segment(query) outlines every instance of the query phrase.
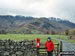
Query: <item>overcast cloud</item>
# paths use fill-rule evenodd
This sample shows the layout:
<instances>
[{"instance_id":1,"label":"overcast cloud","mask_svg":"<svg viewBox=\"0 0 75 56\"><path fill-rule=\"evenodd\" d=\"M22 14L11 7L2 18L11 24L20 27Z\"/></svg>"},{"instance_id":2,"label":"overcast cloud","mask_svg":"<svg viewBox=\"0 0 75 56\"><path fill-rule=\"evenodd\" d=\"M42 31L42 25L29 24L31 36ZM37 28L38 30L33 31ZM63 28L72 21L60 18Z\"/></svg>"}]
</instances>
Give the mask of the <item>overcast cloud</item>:
<instances>
[{"instance_id":1,"label":"overcast cloud","mask_svg":"<svg viewBox=\"0 0 75 56\"><path fill-rule=\"evenodd\" d=\"M41 17L55 17L63 19L65 19L69 20L73 22L75 21L75 0L0 0L0 15L19 15L28 16Z\"/></svg>"}]
</instances>

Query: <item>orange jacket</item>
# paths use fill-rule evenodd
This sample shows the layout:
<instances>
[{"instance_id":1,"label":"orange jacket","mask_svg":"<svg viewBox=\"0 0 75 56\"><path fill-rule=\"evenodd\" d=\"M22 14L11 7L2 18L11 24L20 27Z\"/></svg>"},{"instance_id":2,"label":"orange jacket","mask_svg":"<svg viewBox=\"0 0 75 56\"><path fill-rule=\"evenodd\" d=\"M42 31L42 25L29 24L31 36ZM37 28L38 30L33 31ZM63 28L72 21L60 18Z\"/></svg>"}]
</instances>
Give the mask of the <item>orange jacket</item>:
<instances>
[{"instance_id":1,"label":"orange jacket","mask_svg":"<svg viewBox=\"0 0 75 56\"><path fill-rule=\"evenodd\" d=\"M52 41L46 41L45 46L46 49L47 47L46 51L48 52L53 51L54 47L54 45Z\"/></svg>"}]
</instances>

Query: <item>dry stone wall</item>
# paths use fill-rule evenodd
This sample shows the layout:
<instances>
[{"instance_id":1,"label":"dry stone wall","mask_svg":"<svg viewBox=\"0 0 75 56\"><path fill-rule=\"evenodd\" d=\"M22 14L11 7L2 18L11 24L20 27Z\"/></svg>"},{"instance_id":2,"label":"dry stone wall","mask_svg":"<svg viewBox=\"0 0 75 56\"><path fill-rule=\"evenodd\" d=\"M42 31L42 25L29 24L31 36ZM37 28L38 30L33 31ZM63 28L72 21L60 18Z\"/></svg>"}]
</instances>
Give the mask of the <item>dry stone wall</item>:
<instances>
[{"instance_id":1,"label":"dry stone wall","mask_svg":"<svg viewBox=\"0 0 75 56\"><path fill-rule=\"evenodd\" d=\"M25 40L17 42L9 39L7 40L0 40L0 56L34 56L35 54L34 46L35 46L34 42L36 41L32 40Z\"/></svg>"}]
</instances>

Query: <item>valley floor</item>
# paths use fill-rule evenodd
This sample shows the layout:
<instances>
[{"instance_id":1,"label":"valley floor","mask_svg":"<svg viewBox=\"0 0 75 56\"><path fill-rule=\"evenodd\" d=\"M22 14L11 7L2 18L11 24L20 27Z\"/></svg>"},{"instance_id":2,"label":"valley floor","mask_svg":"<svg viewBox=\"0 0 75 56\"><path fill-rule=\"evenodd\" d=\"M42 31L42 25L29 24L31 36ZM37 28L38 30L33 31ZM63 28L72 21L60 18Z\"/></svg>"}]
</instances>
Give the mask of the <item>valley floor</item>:
<instances>
[{"instance_id":1,"label":"valley floor","mask_svg":"<svg viewBox=\"0 0 75 56\"><path fill-rule=\"evenodd\" d=\"M60 40L66 40L70 42L75 43L75 40L69 40L68 37L70 36L62 35L50 35L38 34L0 34L0 39L5 40L5 39L9 39L17 41L20 41L26 39L31 40L35 40L36 38L40 38L41 43L42 42L46 42L47 41L47 37L51 37L54 43L57 43L60 42L52 38L62 39Z\"/></svg>"}]
</instances>

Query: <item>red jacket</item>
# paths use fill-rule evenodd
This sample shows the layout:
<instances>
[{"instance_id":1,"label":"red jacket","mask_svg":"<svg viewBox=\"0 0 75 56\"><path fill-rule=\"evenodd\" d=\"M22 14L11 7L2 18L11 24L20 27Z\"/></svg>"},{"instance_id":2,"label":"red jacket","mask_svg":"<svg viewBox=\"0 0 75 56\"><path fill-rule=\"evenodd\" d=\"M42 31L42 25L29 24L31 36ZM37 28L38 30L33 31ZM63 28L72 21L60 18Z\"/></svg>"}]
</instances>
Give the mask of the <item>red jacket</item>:
<instances>
[{"instance_id":1,"label":"red jacket","mask_svg":"<svg viewBox=\"0 0 75 56\"><path fill-rule=\"evenodd\" d=\"M46 51L48 52L53 50L54 49L54 45L52 41L46 41L45 46L46 49L47 47Z\"/></svg>"}]
</instances>

